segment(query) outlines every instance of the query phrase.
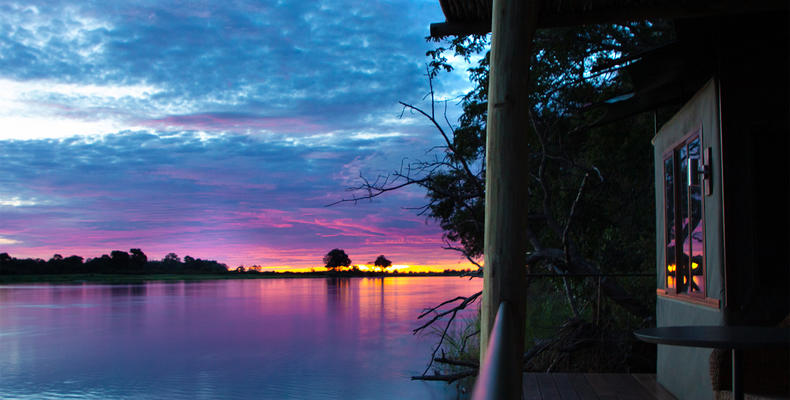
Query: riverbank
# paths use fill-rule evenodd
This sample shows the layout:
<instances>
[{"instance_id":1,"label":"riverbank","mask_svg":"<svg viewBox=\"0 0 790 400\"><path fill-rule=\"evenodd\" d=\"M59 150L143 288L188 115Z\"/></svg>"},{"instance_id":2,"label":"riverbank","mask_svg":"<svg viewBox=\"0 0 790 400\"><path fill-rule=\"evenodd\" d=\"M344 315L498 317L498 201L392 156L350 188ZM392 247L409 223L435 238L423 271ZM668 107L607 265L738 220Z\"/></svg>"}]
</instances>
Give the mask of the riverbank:
<instances>
[{"instance_id":1,"label":"riverbank","mask_svg":"<svg viewBox=\"0 0 790 400\"><path fill-rule=\"evenodd\" d=\"M75 284L82 283L108 283L112 284L137 283L160 281L168 282L177 281L195 281L241 279L283 279L306 278L333 278L372 277L412 277L435 276L461 276L469 272L463 271L408 273L391 273L351 271L330 272L326 271L300 273L296 272L239 272L196 274L100 274L94 273L72 274L40 274L18 275L0 275L0 284L35 283Z\"/></svg>"}]
</instances>

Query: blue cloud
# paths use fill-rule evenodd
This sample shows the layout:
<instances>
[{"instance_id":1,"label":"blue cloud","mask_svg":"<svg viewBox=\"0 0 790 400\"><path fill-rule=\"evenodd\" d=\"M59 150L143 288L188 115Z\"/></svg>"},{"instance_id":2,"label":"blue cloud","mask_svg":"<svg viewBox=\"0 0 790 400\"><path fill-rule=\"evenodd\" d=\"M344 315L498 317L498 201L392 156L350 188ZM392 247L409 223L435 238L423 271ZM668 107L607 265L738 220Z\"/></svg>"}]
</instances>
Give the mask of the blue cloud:
<instances>
[{"instance_id":1,"label":"blue cloud","mask_svg":"<svg viewBox=\"0 0 790 400\"><path fill-rule=\"evenodd\" d=\"M441 15L433 2L360 3L355 1L320 3L296 1L278 5L203 3L198 5L175 2L91 4L87 7L81 2L19 6L5 5L0 27L3 75L17 79L52 79L71 82L107 84L150 84L164 89L151 97L151 102L164 108L179 106L191 112L236 112L240 109L256 114L315 118L329 125L358 126L360 117L396 109L396 100L419 98L425 90L423 58L428 45L422 39L427 31L425 21L439 20ZM159 117L167 115L153 108L138 110L144 116Z\"/></svg>"}]
</instances>

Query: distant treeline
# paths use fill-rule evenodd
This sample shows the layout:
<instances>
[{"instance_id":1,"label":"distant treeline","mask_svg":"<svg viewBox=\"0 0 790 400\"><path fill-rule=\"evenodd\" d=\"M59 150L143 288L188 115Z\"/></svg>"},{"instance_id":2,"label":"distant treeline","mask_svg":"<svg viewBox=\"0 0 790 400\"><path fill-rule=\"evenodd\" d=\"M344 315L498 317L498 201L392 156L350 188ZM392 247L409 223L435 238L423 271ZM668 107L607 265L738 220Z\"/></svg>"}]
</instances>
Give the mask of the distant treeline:
<instances>
[{"instance_id":1,"label":"distant treeline","mask_svg":"<svg viewBox=\"0 0 790 400\"><path fill-rule=\"evenodd\" d=\"M48 260L38 259L18 259L11 256L7 253L0 253L0 275L60 274L79 274L86 273L109 274L181 274L228 273L227 265L213 260L203 260L187 256L182 260L174 253L170 253L161 260L151 260L139 249L130 249L129 252L114 250L109 255L105 254L100 257L84 259L79 256L73 255L65 258L58 253Z\"/></svg>"}]
</instances>

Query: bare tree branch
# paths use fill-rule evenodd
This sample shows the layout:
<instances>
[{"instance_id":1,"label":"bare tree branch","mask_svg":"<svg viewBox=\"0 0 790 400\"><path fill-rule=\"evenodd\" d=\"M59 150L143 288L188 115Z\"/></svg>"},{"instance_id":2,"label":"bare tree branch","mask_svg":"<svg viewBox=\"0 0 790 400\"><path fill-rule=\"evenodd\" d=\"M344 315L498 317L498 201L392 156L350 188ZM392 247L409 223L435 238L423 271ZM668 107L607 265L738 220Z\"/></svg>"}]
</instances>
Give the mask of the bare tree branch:
<instances>
[{"instance_id":1,"label":"bare tree branch","mask_svg":"<svg viewBox=\"0 0 790 400\"><path fill-rule=\"evenodd\" d=\"M467 297L459 296L453 299L445 301L435 307L428 309L418 316L418 320L432 313L435 313L432 319L417 328L413 329L413 333L415 334L428 327L435 321L451 313L460 311L476 301L481 296L482 292L481 291ZM461 300L461 303L451 309L440 312L436 311L443 306L457 301Z\"/></svg>"},{"instance_id":2,"label":"bare tree branch","mask_svg":"<svg viewBox=\"0 0 790 400\"><path fill-rule=\"evenodd\" d=\"M459 252L464 256L467 260L478 268L478 272L482 272L483 266L472 257L466 249L455 246L453 246L445 239L444 241L445 245L443 249Z\"/></svg>"},{"instance_id":3,"label":"bare tree branch","mask_svg":"<svg viewBox=\"0 0 790 400\"><path fill-rule=\"evenodd\" d=\"M581 199L587 179L590 174L585 174L581 182L575 199L571 206L569 214L562 233L562 241L565 252L566 258L566 262L570 263L570 252L568 244L568 233L577 207Z\"/></svg>"},{"instance_id":4,"label":"bare tree branch","mask_svg":"<svg viewBox=\"0 0 790 400\"><path fill-rule=\"evenodd\" d=\"M437 129L445 140L447 147L452 153L457 155L456 158L461 164L468 177L477 183L481 190L482 188L482 184L479 180L478 176L472 172L467 162L457 151L453 142L435 118L416 106L400 101L398 102L404 107L415 111L426 117Z\"/></svg>"},{"instance_id":5,"label":"bare tree branch","mask_svg":"<svg viewBox=\"0 0 790 400\"><path fill-rule=\"evenodd\" d=\"M477 375L478 369L468 370L459 372L454 374L444 375L428 375L412 376L410 380L436 381L445 381L449 384L463 378Z\"/></svg>"},{"instance_id":6,"label":"bare tree branch","mask_svg":"<svg viewBox=\"0 0 790 400\"><path fill-rule=\"evenodd\" d=\"M410 185L423 185L429 178L423 178L425 179L413 180L408 180L400 184L389 186L375 186L365 181L365 183L356 189L365 191L369 194L362 196L358 196L354 195L351 199L342 199L326 205L325 208L346 202L352 202L355 204L360 201L365 200L370 200L387 192L397 190Z\"/></svg>"},{"instance_id":7,"label":"bare tree branch","mask_svg":"<svg viewBox=\"0 0 790 400\"><path fill-rule=\"evenodd\" d=\"M433 318L421 326L413 330L414 335L431 325L444 316L450 315L444 327L439 340L432 353L430 361L422 375L425 375L432 365L437 353L444 341L448 331L458 312L474 302L483 293L481 291L467 297L459 296L453 299L445 301L436 306L426 310L417 318L420 319L432 313L434 314ZM437 310L448 304L453 303L460 300L463 300L459 304L452 308L441 312Z\"/></svg>"},{"instance_id":8,"label":"bare tree branch","mask_svg":"<svg viewBox=\"0 0 790 400\"><path fill-rule=\"evenodd\" d=\"M450 359L443 357L439 357L434 359L435 362L441 363L449 365L460 366L464 366L472 368L479 368L479 363L470 361L458 360Z\"/></svg>"}]
</instances>

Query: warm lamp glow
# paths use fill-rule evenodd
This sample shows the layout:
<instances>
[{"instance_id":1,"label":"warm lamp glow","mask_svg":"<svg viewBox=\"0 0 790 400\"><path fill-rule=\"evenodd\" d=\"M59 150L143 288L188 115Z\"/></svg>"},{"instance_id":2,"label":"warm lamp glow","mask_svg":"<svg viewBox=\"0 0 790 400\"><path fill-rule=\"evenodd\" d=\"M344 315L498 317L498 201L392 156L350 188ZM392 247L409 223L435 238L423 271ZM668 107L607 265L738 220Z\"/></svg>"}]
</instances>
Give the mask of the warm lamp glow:
<instances>
[{"instance_id":1,"label":"warm lamp glow","mask_svg":"<svg viewBox=\"0 0 790 400\"><path fill-rule=\"evenodd\" d=\"M692 262L692 280L696 288L700 288L697 290L702 290L704 287L704 277L701 269L699 263Z\"/></svg>"}]
</instances>

